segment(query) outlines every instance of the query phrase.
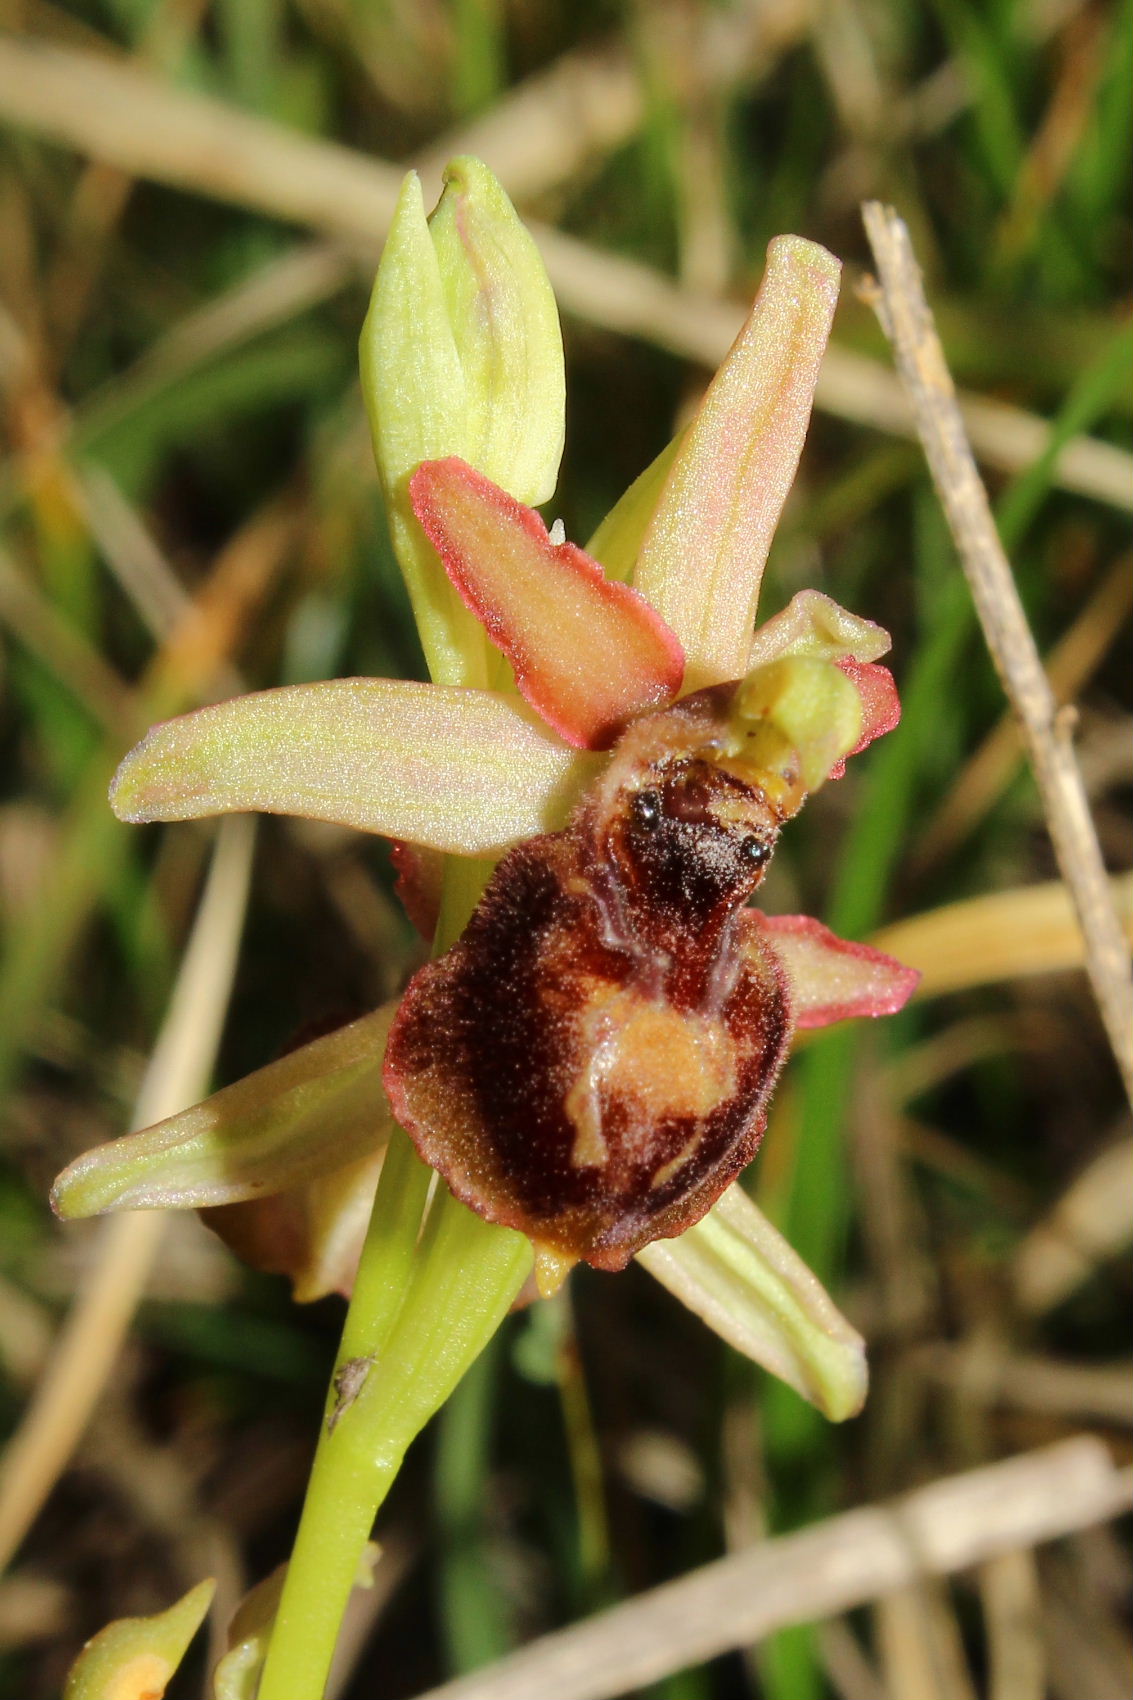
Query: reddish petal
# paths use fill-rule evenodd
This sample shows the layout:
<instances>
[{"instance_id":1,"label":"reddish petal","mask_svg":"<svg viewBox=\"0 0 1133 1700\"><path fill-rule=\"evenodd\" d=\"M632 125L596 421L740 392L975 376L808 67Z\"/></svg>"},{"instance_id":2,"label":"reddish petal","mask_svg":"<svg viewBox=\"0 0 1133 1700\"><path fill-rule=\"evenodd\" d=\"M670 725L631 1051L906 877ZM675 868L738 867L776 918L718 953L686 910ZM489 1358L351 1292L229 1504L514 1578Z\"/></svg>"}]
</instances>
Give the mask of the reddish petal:
<instances>
[{"instance_id":1,"label":"reddish petal","mask_svg":"<svg viewBox=\"0 0 1133 1700\"><path fill-rule=\"evenodd\" d=\"M644 598L622 584L607 582L599 565L574 544L552 542L541 518L457 457L422 463L409 482L414 509L458 592L511 663L521 693L554 729L577 748L607 748L631 717L676 695L683 677L684 655L677 638Z\"/></svg>"},{"instance_id":2,"label":"reddish petal","mask_svg":"<svg viewBox=\"0 0 1133 1700\"><path fill-rule=\"evenodd\" d=\"M391 857L397 876L394 889L410 920L422 937L431 941L434 936L440 911L444 862L442 853L398 839L391 845Z\"/></svg>"},{"instance_id":3,"label":"reddish petal","mask_svg":"<svg viewBox=\"0 0 1133 1700\"><path fill-rule=\"evenodd\" d=\"M875 739L894 729L900 721L901 710L895 682L889 669L875 663L860 662L848 657L841 657L836 664L855 686L861 699L863 715L862 735L848 755L856 755ZM844 776L845 760L832 768L830 777L835 779Z\"/></svg>"},{"instance_id":4,"label":"reddish petal","mask_svg":"<svg viewBox=\"0 0 1133 1700\"><path fill-rule=\"evenodd\" d=\"M786 972L791 989L793 1018L796 1028L815 1028L854 1017L888 1015L899 1011L909 999L920 981L920 974L870 946L841 939L816 920L806 916L767 916L755 909L746 910L743 920L767 942L771 944Z\"/></svg>"}]
</instances>

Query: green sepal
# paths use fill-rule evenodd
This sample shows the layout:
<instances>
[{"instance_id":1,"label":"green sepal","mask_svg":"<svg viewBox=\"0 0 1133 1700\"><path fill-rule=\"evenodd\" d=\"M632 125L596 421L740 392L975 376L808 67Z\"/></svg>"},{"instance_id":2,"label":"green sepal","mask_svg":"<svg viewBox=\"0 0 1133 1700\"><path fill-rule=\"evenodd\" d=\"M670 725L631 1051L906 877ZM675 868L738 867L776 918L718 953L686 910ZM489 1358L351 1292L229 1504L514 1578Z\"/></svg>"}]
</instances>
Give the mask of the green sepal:
<instances>
[{"instance_id":1,"label":"green sepal","mask_svg":"<svg viewBox=\"0 0 1133 1700\"><path fill-rule=\"evenodd\" d=\"M253 1199L313 1180L375 1151L387 1140L392 1121L381 1080L381 1063L395 1005L391 1005L294 1051L175 1116L81 1155L57 1178L50 1197L54 1210L66 1220L122 1209L218 1206Z\"/></svg>"},{"instance_id":2,"label":"green sepal","mask_svg":"<svg viewBox=\"0 0 1133 1700\"><path fill-rule=\"evenodd\" d=\"M586 547L588 553L602 564L609 579L631 584L641 546L663 491L682 439L678 433L626 490L596 529Z\"/></svg>"},{"instance_id":3,"label":"green sepal","mask_svg":"<svg viewBox=\"0 0 1133 1700\"><path fill-rule=\"evenodd\" d=\"M818 1280L739 1186L733 1183L704 1218L677 1239L656 1241L637 1255L651 1274L738 1350L784 1380L832 1421L841 1421L859 1412L869 1383L863 1340L841 1315Z\"/></svg>"}]
</instances>

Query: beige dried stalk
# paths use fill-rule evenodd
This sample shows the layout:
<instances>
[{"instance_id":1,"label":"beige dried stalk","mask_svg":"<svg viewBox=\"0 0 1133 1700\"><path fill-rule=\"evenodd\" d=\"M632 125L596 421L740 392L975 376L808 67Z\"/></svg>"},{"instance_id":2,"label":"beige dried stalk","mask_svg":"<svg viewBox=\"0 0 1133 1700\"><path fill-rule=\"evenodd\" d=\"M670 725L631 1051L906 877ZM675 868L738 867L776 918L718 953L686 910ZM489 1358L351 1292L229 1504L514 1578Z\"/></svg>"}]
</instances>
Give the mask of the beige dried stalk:
<instances>
[{"instance_id":1,"label":"beige dried stalk","mask_svg":"<svg viewBox=\"0 0 1133 1700\"><path fill-rule=\"evenodd\" d=\"M337 143L314 138L96 53L31 38L0 35L0 121L46 136L119 170L251 209L328 235L370 267L392 214L402 170ZM619 334L637 336L713 368L723 359L745 316L738 304L684 290L650 266L601 251L558 230L526 221L540 247L560 306L578 317ZM817 409L896 435L912 434L901 386L880 362L834 343L828 347L814 400ZM1047 421L995 400L969 395L960 400L969 435L989 465L1016 472L1044 452L1051 438ZM1061 447L1052 474L1055 482L1127 511L1133 504L1133 459L1124 449L1079 435ZM297 296L334 288L341 273L334 257L315 255L301 261ZM477 141L475 133L454 140L462 148ZM511 188L510 173L499 160L504 188Z\"/></svg>"},{"instance_id":2,"label":"beige dried stalk","mask_svg":"<svg viewBox=\"0 0 1133 1700\"><path fill-rule=\"evenodd\" d=\"M1019 719L1061 872L1071 893L1086 947L1086 967L1127 1092L1133 1102L1133 987L1127 946L1113 906L1099 844L1073 748L1073 713L1059 709L1039 656L971 449L906 226L894 210L872 201L862 211L881 281L872 291L872 303L892 344L932 475L967 577L989 649L1007 695Z\"/></svg>"},{"instance_id":3,"label":"beige dried stalk","mask_svg":"<svg viewBox=\"0 0 1133 1700\"><path fill-rule=\"evenodd\" d=\"M572 1626L544 1636L494 1664L429 1691L421 1700L608 1700L728 1651L750 1645L786 1625L819 1620L872 1601L923 1576L943 1576L1107 1520L1127 1509L1133 1499L1133 1475L1114 1466L1104 1445L1091 1436L1078 1436L1046 1448L935 1481L887 1505L866 1505L720 1559Z\"/></svg>"}]
</instances>

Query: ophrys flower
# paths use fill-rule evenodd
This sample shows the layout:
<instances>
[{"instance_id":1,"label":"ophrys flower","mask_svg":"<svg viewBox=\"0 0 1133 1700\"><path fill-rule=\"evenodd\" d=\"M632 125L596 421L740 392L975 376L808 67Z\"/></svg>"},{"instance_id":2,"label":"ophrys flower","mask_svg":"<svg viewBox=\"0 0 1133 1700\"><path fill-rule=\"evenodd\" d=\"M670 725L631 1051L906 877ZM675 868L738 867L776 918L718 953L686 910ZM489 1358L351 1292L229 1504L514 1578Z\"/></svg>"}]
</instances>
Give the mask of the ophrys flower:
<instances>
[{"instance_id":1,"label":"ophrys flower","mask_svg":"<svg viewBox=\"0 0 1133 1700\"><path fill-rule=\"evenodd\" d=\"M681 441L644 474L598 531L590 555L549 533L527 501L549 495L561 445L561 353L538 258L482 166L460 162L430 229L411 181L386 250L364 346L379 468L434 683L351 679L270 691L211 706L154 729L122 765L112 797L123 819L173 820L248 808L302 814L383 833L422 852L406 858L405 882L419 917L439 895L441 957L410 983L384 1071L393 1107L423 1153L478 1212L531 1235L547 1290L578 1256L608 1268L698 1222L756 1149L773 1084L795 1029L900 1007L915 979L897 964L802 917L766 917L747 907L783 823L854 752L897 719L883 631L810 591L753 633L756 602L771 535L795 470L837 290L838 263L810 242L779 238L753 313ZM364 1192L389 1113L379 1070L392 1012L379 1012L155 1130L79 1160L55 1190L64 1213L151 1203L227 1204L355 1173ZM813 1383L804 1365L791 1378L840 1415L858 1398ZM460 943L485 870L463 860L507 853Z\"/></svg>"}]
</instances>

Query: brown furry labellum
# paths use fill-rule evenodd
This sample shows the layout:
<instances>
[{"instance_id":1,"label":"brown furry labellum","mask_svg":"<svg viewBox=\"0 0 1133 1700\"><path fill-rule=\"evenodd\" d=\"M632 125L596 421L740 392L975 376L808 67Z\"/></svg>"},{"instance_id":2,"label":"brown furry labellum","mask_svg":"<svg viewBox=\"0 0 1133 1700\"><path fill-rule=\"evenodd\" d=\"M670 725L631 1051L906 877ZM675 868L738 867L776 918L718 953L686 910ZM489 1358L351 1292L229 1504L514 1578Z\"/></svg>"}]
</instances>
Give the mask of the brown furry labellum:
<instances>
[{"instance_id":1,"label":"brown furry labellum","mask_svg":"<svg viewBox=\"0 0 1133 1700\"><path fill-rule=\"evenodd\" d=\"M609 766L563 831L529 840L503 858L460 941L413 977L390 1035L384 1075L394 1111L424 1159L439 1170L456 1195L484 1217L528 1233L546 1261L619 1269L650 1240L678 1234L699 1219L755 1153L765 1126L767 1102L791 1037L789 991L782 966L742 907L763 878L782 821L798 804L727 756L728 711L735 687L722 685L635 721L616 744Z\"/></svg>"}]
</instances>

